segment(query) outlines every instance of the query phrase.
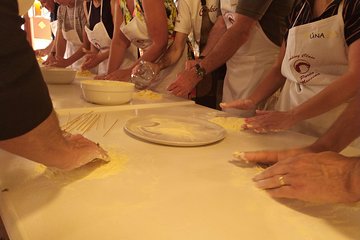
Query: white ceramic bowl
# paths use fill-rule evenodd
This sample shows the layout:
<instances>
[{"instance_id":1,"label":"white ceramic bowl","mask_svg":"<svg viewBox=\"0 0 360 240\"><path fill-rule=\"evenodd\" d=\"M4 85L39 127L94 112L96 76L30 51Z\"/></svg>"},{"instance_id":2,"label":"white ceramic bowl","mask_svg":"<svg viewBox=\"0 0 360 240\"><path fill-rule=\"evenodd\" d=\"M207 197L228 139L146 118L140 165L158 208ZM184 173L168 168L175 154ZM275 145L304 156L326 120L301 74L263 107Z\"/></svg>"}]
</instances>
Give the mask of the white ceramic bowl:
<instances>
[{"instance_id":1,"label":"white ceramic bowl","mask_svg":"<svg viewBox=\"0 0 360 240\"><path fill-rule=\"evenodd\" d=\"M104 105L116 105L123 104L129 102L132 98L136 86L132 83L116 81L104 80L81 80L80 83L84 99L89 102Z\"/></svg>"},{"instance_id":2,"label":"white ceramic bowl","mask_svg":"<svg viewBox=\"0 0 360 240\"><path fill-rule=\"evenodd\" d=\"M74 81L76 75L76 71L68 68L63 68L45 67L41 67L41 71L44 79L46 83L51 84L69 84Z\"/></svg>"}]
</instances>

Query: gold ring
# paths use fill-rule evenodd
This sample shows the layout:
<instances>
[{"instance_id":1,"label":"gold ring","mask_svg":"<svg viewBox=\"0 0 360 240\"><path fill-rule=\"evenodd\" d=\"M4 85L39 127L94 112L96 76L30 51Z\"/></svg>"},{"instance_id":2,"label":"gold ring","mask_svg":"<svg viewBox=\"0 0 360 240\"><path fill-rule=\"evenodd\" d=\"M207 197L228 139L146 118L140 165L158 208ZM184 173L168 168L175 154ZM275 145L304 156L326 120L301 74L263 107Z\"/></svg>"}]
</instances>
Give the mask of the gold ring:
<instances>
[{"instance_id":1,"label":"gold ring","mask_svg":"<svg viewBox=\"0 0 360 240\"><path fill-rule=\"evenodd\" d=\"M280 186L282 186L286 185L284 178L284 175L283 175L279 177L278 180L280 184Z\"/></svg>"}]
</instances>

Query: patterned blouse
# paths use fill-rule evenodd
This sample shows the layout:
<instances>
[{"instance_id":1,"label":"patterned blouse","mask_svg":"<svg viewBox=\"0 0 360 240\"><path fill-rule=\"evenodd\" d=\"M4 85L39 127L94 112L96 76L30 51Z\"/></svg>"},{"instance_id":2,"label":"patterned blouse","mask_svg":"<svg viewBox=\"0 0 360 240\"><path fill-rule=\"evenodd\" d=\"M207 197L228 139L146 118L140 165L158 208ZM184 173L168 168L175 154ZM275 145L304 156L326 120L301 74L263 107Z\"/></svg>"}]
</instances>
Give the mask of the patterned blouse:
<instances>
[{"instance_id":1,"label":"patterned blouse","mask_svg":"<svg viewBox=\"0 0 360 240\"><path fill-rule=\"evenodd\" d=\"M121 10L124 18L125 24L127 24L132 20L134 16L136 16L140 19L144 19L144 12L142 4L142 0L134 0L135 7L133 13L131 13L127 6L126 1L127 0L119 0ZM176 6L175 5L173 1L174 0L164 0L164 5L166 10L167 18L168 32L171 37L174 35L174 31L175 21L177 14Z\"/></svg>"}]
</instances>

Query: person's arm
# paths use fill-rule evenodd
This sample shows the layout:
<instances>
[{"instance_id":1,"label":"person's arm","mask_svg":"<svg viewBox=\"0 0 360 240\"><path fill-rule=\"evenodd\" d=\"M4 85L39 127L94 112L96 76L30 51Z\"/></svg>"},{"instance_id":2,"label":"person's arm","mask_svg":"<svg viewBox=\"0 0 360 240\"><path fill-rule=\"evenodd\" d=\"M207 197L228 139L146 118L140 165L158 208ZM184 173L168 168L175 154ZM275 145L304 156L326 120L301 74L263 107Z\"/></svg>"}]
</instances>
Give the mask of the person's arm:
<instances>
[{"instance_id":1,"label":"person's arm","mask_svg":"<svg viewBox=\"0 0 360 240\"><path fill-rule=\"evenodd\" d=\"M81 136L70 136L63 137L55 112L53 110L51 100L45 82L44 82L32 48L28 43L26 39L25 34L20 27L22 23L18 13L17 5L11 0L3 0L0 10L0 28L8 34L0 34L0 43L3 49L0 53L0 70L3 76L0 86L0 109L5 113L0 120L0 148L13 153L48 166L69 170L78 167L91 161L97 158L106 158L106 153L94 143Z\"/></svg>"},{"instance_id":2,"label":"person's arm","mask_svg":"<svg viewBox=\"0 0 360 240\"><path fill-rule=\"evenodd\" d=\"M307 146L301 148L282 150L265 151L247 152L236 153L235 158L242 161L263 162L272 164L285 159L306 153L314 153L326 151L340 152L353 141L360 136L360 90L357 95L351 101L344 111L326 132L313 143Z\"/></svg>"},{"instance_id":3,"label":"person's arm","mask_svg":"<svg viewBox=\"0 0 360 240\"><path fill-rule=\"evenodd\" d=\"M182 55L186 44L187 36L189 35L180 32L176 32L175 35L175 40L165 53L159 60L156 65L158 66L159 70L162 70L172 65L178 61Z\"/></svg>"},{"instance_id":4,"label":"person's arm","mask_svg":"<svg viewBox=\"0 0 360 240\"><path fill-rule=\"evenodd\" d=\"M269 72L250 95L247 99L239 99L231 102L225 103L221 103L219 107L226 108L232 108L245 109L243 110L254 108L260 103L270 96L275 92L281 87L282 87L285 82L285 77L281 73L281 68L283 59L285 55L286 48L284 42L281 47L276 61L273 65Z\"/></svg>"},{"instance_id":5,"label":"person's arm","mask_svg":"<svg viewBox=\"0 0 360 240\"><path fill-rule=\"evenodd\" d=\"M210 39L209 47L205 48L204 55L206 56L198 64L204 69L207 74L218 68L231 58L236 51L247 41L249 36L255 25L256 20L241 14L234 13L234 22L231 27L226 30L221 36L220 38L217 38L218 42L211 49L211 45L215 44L215 39ZM195 66L190 69L186 70L179 74L178 78L167 88L171 93L177 96L186 96L195 87L197 83L201 81L202 77L197 74ZM217 25L211 35L215 36L215 31L221 32L225 27L225 23L223 19L222 20L218 18L215 25Z\"/></svg>"},{"instance_id":6,"label":"person's arm","mask_svg":"<svg viewBox=\"0 0 360 240\"><path fill-rule=\"evenodd\" d=\"M356 95L357 92L360 87L360 39L354 42L349 46L348 57L349 66L346 72L335 80L321 91L303 103L287 111L257 111L257 116L246 119L246 123L249 127L248 128L253 130L260 129L265 132L270 131L275 131L287 129L299 122L322 114L332 109L349 100Z\"/></svg>"},{"instance_id":7,"label":"person's arm","mask_svg":"<svg viewBox=\"0 0 360 240\"><path fill-rule=\"evenodd\" d=\"M360 91L351 101L347 107L344 111L333 124L316 142L312 144L312 148L317 149L328 150L338 152L340 152L354 140L358 137L360 137Z\"/></svg>"},{"instance_id":8,"label":"person's arm","mask_svg":"<svg viewBox=\"0 0 360 240\"><path fill-rule=\"evenodd\" d=\"M221 15L219 15L216 20L214 26L212 27L210 32L208 38L207 42L202 52L202 53L199 54L204 57L208 55L217 44L225 33L227 31L223 16Z\"/></svg>"},{"instance_id":9,"label":"person's arm","mask_svg":"<svg viewBox=\"0 0 360 240\"><path fill-rule=\"evenodd\" d=\"M167 19L166 13L163 1L159 0L154 1L145 0L147 1L143 1L144 15L149 36L152 41L152 43L147 49L141 57L136 61L128 68L124 69L118 69L121 63L114 66L113 67L113 63L110 70L110 64L108 72L111 73L104 78L108 79L129 80L132 70L141 60L145 61L152 62L156 60L163 54L167 47L168 38ZM130 45L129 41L120 30L119 37L117 41L117 48L122 50L121 57L121 62L122 62L125 50L122 46L126 45L126 49ZM110 50L110 59L117 57L112 57L113 50ZM114 37L112 41L115 41ZM114 60L111 61L115 62Z\"/></svg>"},{"instance_id":10,"label":"person's arm","mask_svg":"<svg viewBox=\"0 0 360 240\"><path fill-rule=\"evenodd\" d=\"M162 54L166 51L168 42L168 30L166 10L165 9L163 0L143 0L144 15L149 36L152 41L152 43L147 49L142 56L140 60L152 62L156 61Z\"/></svg>"},{"instance_id":11,"label":"person's arm","mask_svg":"<svg viewBox=\"0 0 360 240\"><path fill-rule=\"evenodd\" d=\"M245 43L246 43L252 30L253 30L255 25L257 21L254 19L247 16L236 13L234 13L234 23L226 31L219 40L209 53L204 53L206 57L202 60L200 64L206 71L208 74L222 65L233 56L236 51ZM226 25L224 22L222 24Z\"/></svg>"},{"instance_id":12,"label":"person's arm","mask_svg":"<svg viewBox=\"0 0 360 240\"><path fill-rule=\"evenodd\" d=\"M59 127L59 123L54 110L45 120L32 130L18 137L0 141L0 148L26 158L43 164L49 167L53 167L65 170L70 170L81 166L97 158L103 159L107 158L106 152L99 147L93 142L81 136L77 135L64 137Z\"/></svg>"},{"instance_id":13,"label":"person's arm","mask_svg":"<svg viewBox=\"0 0 360 240\"><path fill-rule=\"evenodd\" d=\"M119 1L115 0L114 9L114 29L113 36L110 48L109 56L108 71L109 74L117 70L120 66L123 61L125 54L126 49L130 46L130 42L124 35L120 29L121 24L122 25L123 21L123 17L121 9L119 3Z\"/></svg>"}]
</instances>

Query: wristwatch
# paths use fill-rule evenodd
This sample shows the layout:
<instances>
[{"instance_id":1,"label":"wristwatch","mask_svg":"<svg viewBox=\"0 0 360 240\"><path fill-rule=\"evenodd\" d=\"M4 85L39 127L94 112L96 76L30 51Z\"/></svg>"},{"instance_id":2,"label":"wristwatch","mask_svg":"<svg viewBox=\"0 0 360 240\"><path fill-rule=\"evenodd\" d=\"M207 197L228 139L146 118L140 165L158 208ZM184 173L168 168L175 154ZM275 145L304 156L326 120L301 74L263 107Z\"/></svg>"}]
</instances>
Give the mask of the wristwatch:
<instances>
[{"instance_id":1,"label":"wristwatch","mask_svg":"<svg viewBox=\"0 0 360 240\"><path fill-rule=\"evenodd\" d=\"M197 75L202 79L203 79L206 74L206 71L203 67L202 68L198 62L195 66L195 70Z\"/></svg>"}]
</instances>

